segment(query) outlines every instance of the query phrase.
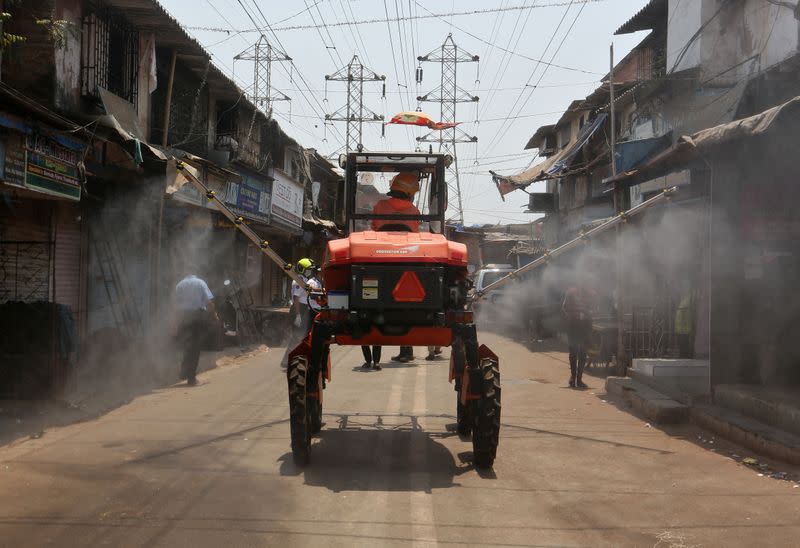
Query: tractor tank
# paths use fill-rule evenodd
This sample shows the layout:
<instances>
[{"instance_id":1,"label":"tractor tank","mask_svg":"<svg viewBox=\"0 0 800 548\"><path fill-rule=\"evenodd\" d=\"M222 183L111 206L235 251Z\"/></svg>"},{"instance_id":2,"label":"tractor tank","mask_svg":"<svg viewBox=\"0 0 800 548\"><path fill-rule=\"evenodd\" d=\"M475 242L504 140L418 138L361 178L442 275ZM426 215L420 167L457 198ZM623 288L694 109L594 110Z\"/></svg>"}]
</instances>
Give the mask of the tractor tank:
<instances>
[{"instance_id":1,"label":"tractor tank","mask_svg":"<svg viewBox=\"0 0 800 548\"><path fill-rule=\"evenodd\" d=\"M352 332L335 337L339 344L374 344L387 345L402 344L447 346L451 344L452 332L447 326L464 321L467 288L467 246L447 240L442 234L423 233L366 231L351 233L349 237L329 242L323 269L323 278L328 294L330 312L346 316Z\"/></svg>"}]
</instances>

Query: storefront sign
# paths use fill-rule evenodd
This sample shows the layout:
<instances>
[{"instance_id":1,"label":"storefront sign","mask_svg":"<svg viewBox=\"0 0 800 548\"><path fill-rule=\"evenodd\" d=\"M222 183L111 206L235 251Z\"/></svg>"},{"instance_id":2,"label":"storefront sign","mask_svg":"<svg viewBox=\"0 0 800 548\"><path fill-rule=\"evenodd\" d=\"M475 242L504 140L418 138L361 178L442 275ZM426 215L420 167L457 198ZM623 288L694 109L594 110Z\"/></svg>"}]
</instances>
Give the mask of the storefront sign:
<instances>
[{"instance_id":1,"label":"storefront sign","mask_svg":"<svg viewBox=\"0 0 800 548\"><path fill-rule=\"evenodd\" d=\"M270 193L265 183L252 177L243 174L241 182L227 182L225 201L235 213L239 214L246 218L262 221L266 223L269 222L270 206Z\"/></svg>"},{"instance_id":2,"label":"storefront sign","mask_svg":"<svg viewBox=\"0 0 800 548\"><path fill-rule=\"evenodd\" d=\"M302 224L304 190L303 185L291 178L279 169L273 169L274 180L272 187L271 210L272 215L291 225L300 228Z\"/></svg>"},{"instance_id":3,"label":"storefront sign","mask_svg":"<svg viewBox=\"0 0 800 548\"><path fill-rule=\"evenodd\" d=\"M44 135L29 135L27 139L25 171L25 186L30 189L74 200L80 200L81 192L81 185L80 176L77 165L80 159L79 151L67 147Z\"/></svg>"},{"instance_id":4,"label":"storefront sign","mask_svg":"<svg viewBox=\"0 0 800 548\"><path fill-rule=\"evenodd\" d=\"M0 178L6 184L19 187L24 187L26 158L25 139L25 134L11 131L8 136L0 141L0 147L2 147L2 154L0 154Z\"/></svg>"}]
</instances>

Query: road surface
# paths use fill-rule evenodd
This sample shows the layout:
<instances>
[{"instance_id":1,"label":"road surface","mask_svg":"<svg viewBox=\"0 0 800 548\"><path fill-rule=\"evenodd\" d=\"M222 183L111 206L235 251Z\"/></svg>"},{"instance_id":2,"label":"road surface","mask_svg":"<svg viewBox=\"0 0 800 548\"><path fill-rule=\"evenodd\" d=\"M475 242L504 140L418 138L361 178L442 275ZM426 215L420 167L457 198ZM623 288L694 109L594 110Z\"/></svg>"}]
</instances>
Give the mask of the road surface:
<instances>
[{"instance_id":1,"label":"road surface","mask_svg":"<svg viewBox=\"0 0 800 548\"><path fill-rule=\"evenodd\" d=\"M197 389L178 385L150 393L93 421L46 431L42 437L0 448L0 545L5 546L282 546L425 546L448 545L542 546L791 546L800 540L800 490L791 482L768 479L699 443L691 427L665 433L605 401L601 379L589 377L590 390L581 392L564 388L567 370L564 353L533 353L512 341L489 333L481 338L500 354L503 386L502 443L493 472L477 472L470 463L471 445L452 433L455 394L447 381L447 361L387 365L382 372L361 372L359 347L334 349L333 380L325 394L325 428L312 446L312 463L306 470L295 469L290 456L284 373L280 369L281 348L256 355L232 366L204 373Z\"/></svg>"}]
</instances>

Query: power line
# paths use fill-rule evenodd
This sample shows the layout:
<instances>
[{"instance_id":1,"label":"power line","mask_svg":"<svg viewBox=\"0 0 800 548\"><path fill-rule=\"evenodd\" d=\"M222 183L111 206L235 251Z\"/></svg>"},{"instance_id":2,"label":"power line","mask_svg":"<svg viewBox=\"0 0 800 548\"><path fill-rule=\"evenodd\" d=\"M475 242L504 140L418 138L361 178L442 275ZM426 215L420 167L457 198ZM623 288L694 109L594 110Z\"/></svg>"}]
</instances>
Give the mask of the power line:
<instances>
[{"instance_id":1,"label":"power line","mask_svg":"<svg viewBox=\"0 0 800 548\"><path fill-rule=\"evenodd\" d=\"M386 23L389 36L390 47L394 68L396 82L399 91L400 87L400 80L394 43L392 31L390 23L387 0L383 0L384 10L386 14ZM410 104L407 109L404 103L402 93L400 97L401 106L402 110L410 110Z\"/></svg>"},{"instance_id":2,"label":"power line","mask_svg":"<svg viewBox=\"0 0 800 548\"><path fill-rule=\"evenodd\" d=\"M561 41L551 57L551 60L555 59L569 36L582 13L586 5L587 4L582 4L578 12L561 40ZM539 84L547 73L547 71L551 65L545 65L545 66L536 84L531 89L531 90L517 112L518 114L525 107ZM500 136L506 128L504 123L500 130L497 131L496 136ZM509 128L513 125L514 120L509 119L508 128ZM491 151L493 146L487 147L487 152ZM510 112L512 112L517 103L515 103ZM493 139L495 143L500 142L496 139ZM568 12L570 8L568 6L567 11ZM530 78L528 82L530 84Z\"/></svg>"},{"instance_id":3,"label":"power line","mask_svg":"<svg viewBox=\"0 0 800 548\"><path fill-rule=\"evenodd\" d=\"M437 18L442 19L454 16L471 16L502 12L517 11L566 6L569 2L565 1L529 6L511 6L504 8L490 8L458 12L436 13L428 11L428 15L417 15L383 19L379 18L346 22L328 23L330 27L350 25L357 25L380 24L388 22ZM190 26L184 28L192 30L211 32L232 32L251 33L260 31L256 25L256 28L239 30L205 26ZM312 25L300 25L271 28L272 32L284 32L298 30L307 30L317 27L316 23ZM606 2L609 0L576 0L577 3L585 4ZM461 30L454 23L452 27ZM448 25L451 22L444 20Z\"/></svg>"},{"instance_id":4,"label":"power line","mask_svg":"<svg viewBox=\"0 0 800 548\"><path fill-rule=\"evenodd\" d=\"M332 49L336 52L338 57L341 63L341 57L333 42L332 38L328 31L329 40L331 45L329 47L326 43L320 27L317 27L316 29L319 36L322 44L327 54L330 58L335 67L337 62L334 58L331 49ZM312 21L316 22L314 15L309 8L309 14L311 17ZM310 7L316 7L318 12L319 12L318 2L313 6ZM308 5L307 0L304 0L304 4ZM325 28L327 32L327 27L325 27Z\"/></svg>"},{"instance_id":5,"label":"power line","mask_svg":"<svg viewBox=\"0 0 800 548\"><path fill-rule=\"evenodd\" d=\"M572 3L567 7L553 32L542 53L542 57L546 56L548 51L562 26L572 6ZM519 94L511 108L509 110L509 117L513 115L514 110L525 93L525 88ZM525 87L527 88L540 66L538 62L531 72L531 74L526 82ZM498 138L499 130L497 135L492 139L487 147L487 151L492 147ZM501 130L505 128L505 121L501 127ZM542 76L545 75L543 71Z\"/></svg>"},{"instance_id":6,"label":"power line","mask_svg":"<svg viewBox=\"0 0 800 548\"><path fill-rule=\"evenodd\" d=\"M324 107L315 94L310 94L316 103L316 108L308 97L305 92L301 91L301 95L313 112L318 114L317 107L323 114L319 115L320 119L324 119ZM275 39L279 47L283 50L286 50L279 38L270 25L266 17L260 7L256 3L256 7L261 15L266 26L267 30L269 30ZM292 60L291 64L296 70L298 75L306 89L310 89L310 85L298 66ZM254 26L259 27L259 26L250 10L245 6L242 0L237 1L253 24ZM344 139L339 129L334 126L334 130L338 133L339 138L343 143ZM280 65L284 72L288 72L283 65ZM291 79L291 74L288 75Z\"/></svg>"},{"instance_id":7,"label":"power line","mask_svg":"<svg viewBox=\"0 0 800 548\"><path fill-rule=\"evenodd\" d=\"M602 76L605 74L553 63L544 61L545 60L531 57L516 51L512 51L495 44L491 43L485 39L465 29L454 24L453 27L467 35L485 44L490 45L502 51L506 51L511 54L530 61L565 70L594 75ZM572 4L580 4L585 5L589 3L601 2L607 0L573 0L573 2L564 2L557 4L540 5L536 7L545 7L564 6ZM416 4L431 15L447 23L447 21L440 15L435 14L429 10L417 0L413 0Z\"/></svg>"}]
</instances>

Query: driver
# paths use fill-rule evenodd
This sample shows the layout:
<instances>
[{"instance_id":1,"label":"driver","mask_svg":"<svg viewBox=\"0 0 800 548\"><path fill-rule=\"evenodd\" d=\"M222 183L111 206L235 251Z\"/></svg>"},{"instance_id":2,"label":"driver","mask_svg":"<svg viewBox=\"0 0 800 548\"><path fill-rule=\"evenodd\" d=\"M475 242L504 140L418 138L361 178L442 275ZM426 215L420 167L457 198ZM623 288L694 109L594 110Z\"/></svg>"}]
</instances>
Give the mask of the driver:
<instances>
[{"instance_id":1,"label":"driver","mask_svg":"<svg viewBox=\"0 0 800 548\"><path fill-rule=\"evenodd\" d=\"M420 215L420 211L413 203L413 198L420 188L418 175L414 172L400 172L392 179L390 190L387 194L390 198L386 198L374 204L373 214L384 215ZM371 222L372 230L379 231L385 225L403 225L408 227L411 232L419 232L420 220L406 220L376 219Z\"/></svg>"}]
</instances>

